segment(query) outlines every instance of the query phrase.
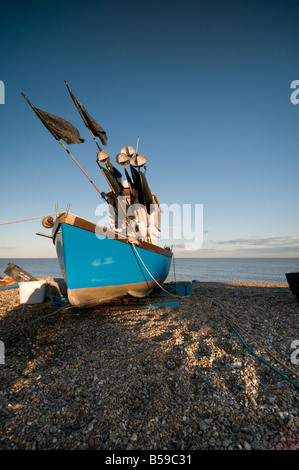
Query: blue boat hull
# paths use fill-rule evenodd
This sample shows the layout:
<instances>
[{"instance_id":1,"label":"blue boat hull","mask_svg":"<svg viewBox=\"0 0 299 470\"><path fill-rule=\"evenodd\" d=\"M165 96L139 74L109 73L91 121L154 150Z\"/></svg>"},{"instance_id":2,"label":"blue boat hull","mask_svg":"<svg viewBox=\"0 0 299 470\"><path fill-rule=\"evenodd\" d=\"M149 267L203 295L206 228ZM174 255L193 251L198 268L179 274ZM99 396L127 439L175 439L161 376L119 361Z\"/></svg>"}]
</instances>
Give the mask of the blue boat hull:
<instances>
[{"instance_id":1,"label":"blue boat hull","mask_svg":"<svg viewBox=\"0 0 299 470\"><path fill-rule=\"evenodd\" d=\"M138 297L143 297L147 295L167 278L171 263L172 254L169 250L160 248L148 243L132 244L127 237L121 238L117 233L104 227L100 227L90 222L71 214L67 214L58 218L55 224L53 236L60 265L68 290L68 298L71 304L80 308L96 305L128 294Z\"/></svg>"}]
</instances>

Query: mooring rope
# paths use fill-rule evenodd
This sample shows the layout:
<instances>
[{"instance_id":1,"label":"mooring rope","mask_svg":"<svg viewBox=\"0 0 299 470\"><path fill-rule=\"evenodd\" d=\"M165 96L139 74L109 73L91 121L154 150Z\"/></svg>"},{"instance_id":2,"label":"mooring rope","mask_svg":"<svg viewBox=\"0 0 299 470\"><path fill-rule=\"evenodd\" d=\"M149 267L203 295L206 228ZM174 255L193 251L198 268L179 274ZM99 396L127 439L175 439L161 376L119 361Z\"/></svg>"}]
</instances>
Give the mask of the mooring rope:
<instances>
[{"instance_id":1,"label":"mooring rope","mask_svg":"<svg viewBox=\"0 0 299 470\"><path fill-rule=\"evenodd\" d=\"M281 361L266 348L261 344L237 323L224 313L224 309L222 305L218 302L215 301L219 299L224 299L234 297L245 298L262 296L263 295L277 293L286 291L282 288L275 291L271 291L261 294L256 294L247 296L235 295L225 297L213 298L211 300L211 304L216 306L220 309L220 313L222 317L226 320L233 330L237 335L243 344L252 355L258 359L267 366L289 382L299 391L299 384L297 383L281 372L260 356L249 347L246 342L237 329L239 329L245 333L253 341L254 341L261 347L265 350L279 363L291 371L293 375L298 376L298 374Z\"/></svg>"},{"instance_id":2,"label":"mooring rope","mask_svg":"<svg viewBox=\"0 0 299 470\"><path fill-rule=\"evenodd\" d=\"M159 287L162 290L167 293L167 294L177 298L180 296L173 294L162 287L159 282L155 279L146 266L141 257L137 251L137 250L134 244L131 243L131 245L134 249L136 253L143 265L146 270L150 276Z\"/></svg>"},{"instance_id":3,"label":"mooring rope","mask_svg":"<svg viewBox=\"0 0 299 470\"><path fill-rule=\"evenodd\" d=\"M27 323L19 325L20 326L15 326L4 331L1 331L1 336L5 336L6 333L15 332L18 330L31 327L31 325L39 321L48 317L56 315L58 313L60 313L72 308L74 307L71 305L66 305L68 306L63 306L57 309L53 312L51 312L36 319L27 322Z\"/></svg>"},{"instance_id":4,"label":"mooring rope","mask_svg":"<svg viewBox=\"0 0 299 470\"><path fill-rule=\"evenodd\" d=\"M42 218L49 216L56 215L56 213L52 213L54 214L48 214L41 216L34 217L30 218L22 219L8 222L4 222L0 223L0 227L2 225L4 225L16 223L32 220Z\"/></svg>"}]
</instances>

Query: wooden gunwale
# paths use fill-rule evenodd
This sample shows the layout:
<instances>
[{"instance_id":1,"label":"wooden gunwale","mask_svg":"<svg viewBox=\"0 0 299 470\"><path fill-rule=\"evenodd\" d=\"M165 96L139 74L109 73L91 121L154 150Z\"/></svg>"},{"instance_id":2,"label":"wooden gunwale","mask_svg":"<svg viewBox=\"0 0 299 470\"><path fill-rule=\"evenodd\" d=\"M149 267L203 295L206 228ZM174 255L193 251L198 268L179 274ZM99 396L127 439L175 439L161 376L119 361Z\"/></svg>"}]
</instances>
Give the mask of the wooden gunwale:
<instances>
[{"instance_id":1,"label":"wooden gunwale","mask_svg":"<svg viewBox=\"0 0 299 470\"><path fill-rule=\"evenodd\" d=\"M60 225L64 223L70 225L89 231L98 235L103 236L117 240L124 243L133 244L128 237L106 227L102 226L83 218L73 214L64 212L59 214L58 214L52 230L53 243L55 243L55 238L56 234L59 229ZM136 246L168 257L172 257L172 252L169 250L147 242L141 241Z\"/></svg>"}]
</instances>

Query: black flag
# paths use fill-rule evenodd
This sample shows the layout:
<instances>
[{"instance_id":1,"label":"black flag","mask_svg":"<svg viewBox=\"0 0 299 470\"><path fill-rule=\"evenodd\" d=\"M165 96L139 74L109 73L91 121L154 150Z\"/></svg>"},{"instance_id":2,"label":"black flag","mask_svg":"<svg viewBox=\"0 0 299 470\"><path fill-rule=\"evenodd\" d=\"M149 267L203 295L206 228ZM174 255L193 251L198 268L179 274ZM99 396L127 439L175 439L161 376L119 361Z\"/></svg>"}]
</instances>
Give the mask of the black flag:
<instances>
[{"instance_id":1,"label":"black flag","mask_svg":"<svg viewBox=\"0 0 299 470\"><path fill-rule=\"evenodd\" d=\"M22 94L34 111L41 121L54 137L57 140L63 139L67 144L83 143L85 141L80 136L78 129L71 124L67 121L59 117L41 110L34 107L23 92Z\"/></svg>"},{"instance_id":2,"label":"black flag","mask_svg":"<svg viewBox=\"0 0 299 470\"><path fill-rule=\"evenodd\" d=\"M131 201L131 205L140 203L139 202L138 195L138 191L131 178L126 169L125 167L125 174L129 185Z\"/></svg>"},{"instance_id":3,"label":"black flag","mask_svg":"<svg viewBox=\"0 0 299 470\"><path fill-rule=\"evenodd\" d=\"M102 167L101 168L101 169L107 180L114 194L119 195L120 195L122 191L122 187L115 177L109 170Z\"/></svg>"},{"instance_id":4,"label":"black flag","mask_svg":"<svg viewBox=\"0 0 299 470\"><path fill-rule=\"evenodd\" d=\"M87 128L88 127L92 132L92 133L100 138L102 144L106 146L107 144L107 137L106 133L101 127L89 114L85 109L80 101L73 95L67 82L65 81L66 85L73 100Z\"/></svg>"},{"instance_id":5,"label":"black flag","mask_svg":"<svg viewBox=\"0 0 299 470\"><path fill-rule=\"evenodd\" d=\"M108 163L107 161L106 166L110 172L118 182L120 185L121 187L122 185L121 183L122 175L118 170L118 169L113 166L109 161Z\"/></svg>"}]
</instances>

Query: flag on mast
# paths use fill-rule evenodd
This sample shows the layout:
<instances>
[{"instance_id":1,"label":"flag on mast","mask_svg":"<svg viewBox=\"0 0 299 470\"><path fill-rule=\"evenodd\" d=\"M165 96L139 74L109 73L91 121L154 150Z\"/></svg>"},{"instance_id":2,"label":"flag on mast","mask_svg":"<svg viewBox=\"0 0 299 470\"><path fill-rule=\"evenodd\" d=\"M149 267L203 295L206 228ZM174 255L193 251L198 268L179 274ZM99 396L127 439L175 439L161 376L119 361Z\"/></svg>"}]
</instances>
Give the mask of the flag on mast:
<instances>
[{"instance_id":1,"label":"flag on mast","mask_svg":"<svg viewBox=\"0 0 299 470\"><path fill-rule=\"evenodd\" d=\"M62 118L41 110L33 106L27 97L22 93L23 96L27 101L41 121L53 136L57 140L63 139L67 144L79 144L84 142L84 139L81 138L78 129L70 123Z\"/></svg>"},{"instance_id":2,"label":"flag on mast","mask_svg":"<svg viewBox=\"0 0 299 470\"><path fill-rule=\"evenodd\" d=\"M73 101L77 108L86 126L86 127L90 129L94 135L100 138L102 144L106 146L107 144L107 137L106 133L102 128L89 114L83 106L81 102L76 98L70 89L70 88L66 80L65 81L66 85L73 100Z\"/></svg>"}]
</instances>

